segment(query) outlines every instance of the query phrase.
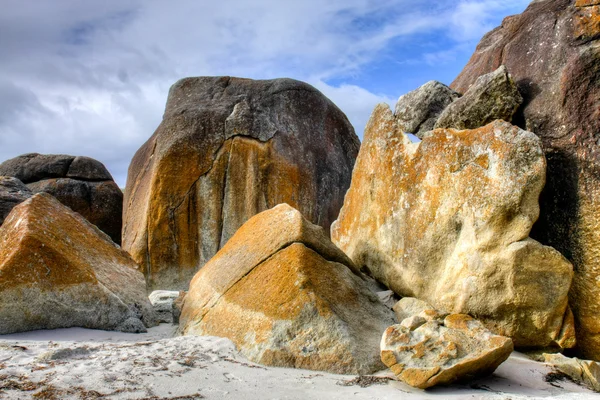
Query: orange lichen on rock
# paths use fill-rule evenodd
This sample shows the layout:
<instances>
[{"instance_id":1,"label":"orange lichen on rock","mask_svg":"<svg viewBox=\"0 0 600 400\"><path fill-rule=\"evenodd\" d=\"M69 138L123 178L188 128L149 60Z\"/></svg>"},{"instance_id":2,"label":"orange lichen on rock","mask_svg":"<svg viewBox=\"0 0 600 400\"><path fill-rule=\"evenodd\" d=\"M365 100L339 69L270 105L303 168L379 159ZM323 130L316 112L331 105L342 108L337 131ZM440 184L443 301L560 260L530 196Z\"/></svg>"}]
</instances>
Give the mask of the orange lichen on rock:
<instances>
[{"instance_id":1,"label":"orange lichen on rock","mask_svg":"<svg viewBox=\"0 0 600 400\"><path fill-rule=\"evenodd\" d=\"M369 373L383 368L379 360L378 341L385 328L394 322L393 315L368 288L361 275L347 257L330 242L323 229L306 221L299 212L287 205L283 204L252 217L198 273L193 279L183 307L180 323L182 333L220 336L230 338L245 356L253 361L267 365L323 370L338 373Z\"/></svg>"},{"instance_id":2,"label":"orange lichen on rock","mask_svg":"<svg viewBox=\"0 0 600 400\"><path fill-rule=\"evenodd\" d=\"M40 329L50 329L76 326L112 330L141 331L155 323L152 307L147 297L144 278L129 255L112 242L110 238L82 217L47 194L37 194L13 209L0 229L0 333L6 333Z\"/></svg>"},{"instance_id":3,"label":"orange lichen on rock","mask_svg":"<svg viewBox=\"0 0 600 400\"><path fill-rule=\"evenodd\" d=\"M445 316L425 302L416 299L404 298L397 304L398 310L410 316L397 325L389 327L385 332L381 341L381 359L399 379L412 386L423 389L438 385L446 385L458 381L464 381L490 374L503 362L508 358L513 350L513 343L509 338L491 333L478 321L467 315L461 314L453 314ZM436 311L437 317L427 319L420 317L425 310ZM413 324L414 318L420 319L420 324ZM424 309L419 313L420 308Z\"/></svg>"},{"instance_id":4,"label":"orange lichen on rock","mask_svg":"<svg viewBox=\"0 0 600 400\"><path fill-rule=\"evenodd\" d=\"M418 143L410 143L387 105L379 105L374 111L365 131L365 137L353 175L352 183L339 218L332 226L332 239L355 263L401 296L417 297L446 312L473 314L496 333L511 337L517 346L546 346L558 340L565 344L573 342L559 339L561 332L572 332L562 328L573 271L570 263L556 251L527 237L538 216L538 198L545 181L545 160L538 137L500 120L475 130L437 129Z\"/></svg>"},{"instance_id":5,"label":"orange lichen on rock","mask_svg":"<svg viewBox=\"0 0 600 400\"><path fill-rule=\"evenodd\" d=\"M124 211L123 246L142 267L151 289L186 290L194 274L223 247L240 226L255 214L284 202L296 207L311 221L328 229L341 208L345 192L349 186L352 169L360 144L348 119L332 102L311 86L288 78L263 81L226 77L184 78L171 88L163 121L154 134L135 155L129 170Z\"/></svg>"}]
</instances>

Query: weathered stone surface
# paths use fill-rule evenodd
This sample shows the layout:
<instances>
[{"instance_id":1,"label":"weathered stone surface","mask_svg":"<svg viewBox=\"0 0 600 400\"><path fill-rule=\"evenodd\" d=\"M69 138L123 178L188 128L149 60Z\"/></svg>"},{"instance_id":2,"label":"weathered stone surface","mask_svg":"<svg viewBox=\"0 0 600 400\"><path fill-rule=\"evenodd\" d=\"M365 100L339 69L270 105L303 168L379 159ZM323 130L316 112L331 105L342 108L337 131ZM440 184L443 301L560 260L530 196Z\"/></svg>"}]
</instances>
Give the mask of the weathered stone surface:
<instances>
[{"instance_id":1,"label":"weathered stone surface","mask_svg":"<svg viewBox=\"0 0 600 400\"><path fill-rule=\"evenodd\" d=\"M471 314L495 333L511 337L517 346L546 346L553 342L573 343L562 335L570 330L563 325L567 312L567 296L573 273L571 264L557 251L527 237L538 215L538 197L545 181L545 162L538 137L500 120L473 131L435 130L419 143L410 143L386 104L377 106L368 124L349 190L339 218L332 226L332 239L356 264L400 295L422 299L444 312Z\"/></svg>"},{"instance_id":2,"label":"weathered stone surface","mask_svg":"<svg viewBox=\"0 0 600 400\"><path fill-rule=\"evenodd\" d=\"M426 302L412 297L404 297L394 304L393 309L399 322L408 318L416 316L421 317L428 321L432 319L443 319L447 314L435 309L435 308Z\"/></svg>"},{"instance_id":3,"label":"weathered stone surface","mask_svg":"<svg viewBox=\"0 0 600 400\"><path fill-rule=\"evenodd\" d=\"M510 76L505 66L501 66L495 71L480 77L476 81L462 97L451 104L442 112L434 126L437 128L474 129L480 127L499 119L511 122L515 113L523 100L514 82Z\"/></svg>"},{"instance_id":4,"label":"weathered stone surface","mask_svg":"<svg viewBox=\"0 0 600 400\"><path fill-rule=\"evenodd\" d=\"M379 340L384 330L394 322L393 314L368 287L349 259L329 241L323 229L306 221L299 212L287 205L282 204L251 218L195 276L185 299L180 321L181 333L227 337L233 341L244 356L257 363L274 366L302 368L340 373L370 373L384 368L379 359Z\"/></svg>"},{"instance_id":5,"label":"weathered stone surface","mask_svg":"<svg viewBox=\"0 0 600 400\"><path fill-rule=\"evenodd\" d=\"M15 177L23 182L35 193L45 192L50 194L108 234L115 243L121 243L123 194L103 164L96 160L87 157L63 155L45 155L34 153L29 153L6 161L0 165L0 174Z\"/></svg>"},{"instance_id":6,"label":"weathered stone surface","mask_svg":"<svg viewBox=\"0 0 600 400\"><path fill-rule=\"evenodd\" d=\"M600 364L596 362L587 360L581 360L577 358L570 358L560 354L544 354L544 361L552 366L557 370L571 377L574 381L585 385L592 390L600 392Z\"/></svg>"},{"instance_id":7,"label":"weathered stone surface","mask_svg":"<svg viewBox=\"0 0 600 400\"><path fill-rule=\"evenodd\" d=\"M584 358L600 360L600 289L599 280L600 248L600 148L600 50L598 39L600 30L593 18L586 18L597 13L595 1L554 0L533 2L523 14L507 18L501 25L483 38L468 64L452 85L453 89L463 92L481 75L493 71L501 65L506 65L525 100L522 109L515 117L519 125L541 137L548 164L548 181L540 201L541 215L531 235L535 238L557 249L574 264L575 274L570 299L577 325L577 337Z\"/></svg>"},{"instance_id":8,"label":"weathered stone surface","mask_svg":"<svg viewBox=\"0 0 600 400\"><path fill-rule=\"evenodd\" d=\"M123 246L144 269L150 287L154 289L186 289L193 276L251 216L282 203L287 203L298 209L311 221L328 229L338 213L351 178L351 173L359 147L359 141L346 117L332 102L311 86L294 80L280 79L261 81L228 77L201 77L182 79L171 88L163 121L154 134L135 155L129 170L125 204Z\"/></svg>"},{"instance_id":9,"label":"weathered stone surface","mask_svg":"<svg viewBox=\"0 0 600 400\"><path fill-rule=\"evenodd\" d=\"M15 178L6 176L0 176L0 225L2 225L4 221L14 206L24 201L33 195L30 189L19 180Z\"/></svg>"},{"instance_id":10,"label":"weathered stone surface","mask_svg":"<svg viewBox=\"0 0 600 400\"><path fill-rule=\"evenodd\" d=\"M513 344L510 338L493 334L478 321L467 315L461 314L452 314L441 319L407 318L399 324L388 327L381 340L381 359L393 371L397 378L414 387L424 389L438 385L445 385L458 381L466 381L490 374L503 362L508 358L513 350Z\"/></svg>"},{"instance_id":11,"label":"weathered stone surface","mask_svg":"<svg viewBox=\"0 0 600 400\"><path fill-rule=\"evenodd\" d=\"M149 299L156 313L158 321L162 323L174 323L174 316L173 312L174 308L174 302L178 299L180 295L180 291L171 291L157 290L159 291L154 291L149 295Z\"/></svg>"},{"instance_id":12,"label":"weathered stone surface","mask_svg":"<svg viewBox=\"0 0 600 400\"><path fill-rule=\"evenodd\" d=\"M76 327L133 332L145 332L145 327L155 325L155 314L146 295L145 281L133 260L103 233L80 216L46 193L37 194L14 208L0 228L0 334L42 329Z\"/></svg>"},{"instance_id":13,"label":"weathered stone surface","mask_svg":"<svg viewBox=\"0 0 600 400\"><path fill-rule=\"evenodd\" d=\"M454 91L442 83L435 81L430 81L417 89L400 97L395 107L395 116L406 132L411 133L422 139L424 133L433 130L436 122L440 115L447 106L460 97L460 94Z\"/></svg>"}]
</instances>

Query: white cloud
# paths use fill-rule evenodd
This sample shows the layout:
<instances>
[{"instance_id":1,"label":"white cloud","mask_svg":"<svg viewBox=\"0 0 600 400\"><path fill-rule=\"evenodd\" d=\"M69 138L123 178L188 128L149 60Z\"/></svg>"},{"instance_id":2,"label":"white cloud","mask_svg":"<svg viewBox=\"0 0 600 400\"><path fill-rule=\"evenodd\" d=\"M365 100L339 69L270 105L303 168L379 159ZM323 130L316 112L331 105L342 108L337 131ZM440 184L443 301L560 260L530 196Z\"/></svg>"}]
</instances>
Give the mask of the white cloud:
<instances>
[{"instance_id":1,"label":"white cloud","mask_svg":"<svg viewBox=\"0 0 600 400\"><path fill-rule=\"evenodd\" d=\"M321 90L345 111L360 135L375 104L382 101L394 102L384 94L375 94L364 88L343 84L332 86L324 82L359 72L396 38L442 30L454 36L474 37L486 25L473 24L470 18L490 16L473 1L462 1L457 4L436 0L425 4L418 0L333 0L326 2L315 0L241 0L219 1L105 0L101 1L59 0L50 1L4 0L0 21L0 129L0 161L27 152L82 154L95 157L106 164L120 184L124 183L128 164L135 151L152 133L160 121L169 85L184 76L228 75L258 78L291 77L307 81ZM498 12L500 1L484 1Z\"/></svg>"}]
</instances>

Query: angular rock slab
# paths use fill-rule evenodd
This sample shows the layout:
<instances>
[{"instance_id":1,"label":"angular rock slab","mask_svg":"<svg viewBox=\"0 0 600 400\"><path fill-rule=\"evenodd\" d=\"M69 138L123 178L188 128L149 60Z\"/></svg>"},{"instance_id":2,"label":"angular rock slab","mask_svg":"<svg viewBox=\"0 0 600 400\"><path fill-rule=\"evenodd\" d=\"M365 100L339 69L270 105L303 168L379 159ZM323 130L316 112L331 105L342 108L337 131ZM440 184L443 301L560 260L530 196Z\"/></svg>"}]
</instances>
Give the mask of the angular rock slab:
<instances>
[{"instance_id":1,"label":"angular rock slab","mask_svg":"<svg viewBox=\"0 0 600 400\"><path fill-rule=\"evenodd\" d=\"M389 327L385 332L381 341L381 359L394 373L398 379L414 387L424 389L438 385L447 385L457 381L466 381L491 374L498 366L508 358L513 350L513 343L509 338L493 334L478 321L467 315L459 314L451 314L442 319L421 320L416 323L405 320L400 324Z\"/></svg>"},{"instance_id":2,"label":"angular rock slab","mask_svg":"<svg viewBox=\"0 0 600 400\"><path fill-rule=\"evenodd\" d=\"M0 163L0 174L15 177L23 182L35 193L49 193L62 203L81 215L111 237L114 242L120 244L121 238L123 199L123 194L104 165L100 162L88 157L64 155L46 155L34 153L28 153Z\"/></svg>"},{"instance_id":3,"label":"angular rock slab","mask_svg":"<svg viewBox=\"0 0 600 400\"><path fill-rule=\"evenodd\" d=\"M574 381L585 385L596 392L600 392L600 364L596 362L592 361L566 357L561 354L544 354L544 361L548 364L552 365L555 369L571 377Z\"/></svg>"},{"instance_id":4,"label":"angular rock slab","mask_svg":"<svg viewBox=\"0 0 600 400\"><path fill-rule=\"evenodd\" d=\"M525 100L522 109L515 117L518 124L540 137L548 162L548 181L540 200L541 214L531 236L545 244L555 247L573 263L575 272L570 302L577 325L577 338L583 358L600 360L600 268L600 228L600 149L598 145L600 126L600 6L596 0L556 0L532 2L522 14L506 18L500 26L484 36L467 65L450 87L463 93L482 75L493 71L501 65L507 67Z\"/></svg>"},{"instance_id":5,"label":"angular rock slab","mask_svg":"<svg viewBox=\"0 0 600 400\"><path fill-rule=\"evenodd\" d=\"M199 77L180 80L170 90L163 121L154 134L136 153L129 169L124 216L123 246L144 269L151 289L186 290L194 274L221 249L239 227L255 214L286 202L298 209L311 221L328 229L337 216L350 181L352 170L360 144L348 119L332 102L311 86L295 80L281 79L260 81L228 77Z\"/></svg>"},{"instance_id":6,"label":"angular rock slab","mask_svg":"<svg viewBox=\"0 0 600 400\"><path fill-rule=\"evenodd\" d=\"M196 275L185 298L180 321L181 332L185 335L208 335L226 337L232 340L243 355L255 362L266 365L328 371L334 373L361 374L370 373L384 368L379 359L379 340L384 330L394 321L393 314L368 287L347 257L331 243L323 230L304 219L299 212L287 205L281 205L252 217Z\"/></svg>"},{"instance_id":7,"label":"angular rock slab","mask_svg":"<svg viewBox=\"0 0 600 400\"><path fill-rule=\"evenodd\" d=\"M512 123L513 117L523 100L514 82L505 66L500 66L497 70L478 78L462 97L446 107L437 120L434 128L476 129L499 119Z\"/></svg>"},{"instance_id":8,"label":"angular rock slab","mask_svg":"<svg viewBox=\"0 0 600 400\"><path fill-rule=\"evenodd\" d=\"M545 161L537 136L500 120L473 131L435 130L419 144L411 144L387 105L376 106L365 132L365 136L353 175L352 183L339 217L332 227L332 239L356 264L401 296L417 297L448 313L469 314L480 320L495 333L512 338L518 347L546 346L555 341L567 347L573 346L573 338L564 336L571 331L568 326L567 296L573 273L571 264L557 251L527 237L538 215L538 197L545 181Z\"/></svg>"},{"instance_id":9,"label":"angular rock slab","mask_svg":"<svg viewBox=\"0 0 600 400\"><path fill-rule=\"evenodd\" d=\"M402 96L398 100L395 107L395 116L406 132L411 133L422 139L424 133L432 130L440 115L451 103L459 98L460 94L441 83L436 81L430 81L417 89Z\"/></svg>"},{"instance_id":10,"label":"angular rock slab","mask_svg":"<svg viewBox=\"0 0 600 400\"><path fill-rule=\"evenodd\" d=\"M13 208L33 195L33 192L19 180L13 177L4 176L0 176L0 225L2 225L5 219Z\"/></svg>"},{"instance_id":11,"label":"angular rock slab","mask_svg":"<svg viewBox=\"0 0 600 400\"><path fill-rule=\"evenodd\" d=\"M48 194L37 194L15 207L0 228L0 334L4 334L34 330L75 327L132 332L144 332L146 327L155 325L154 311L147 297L143 275L129 255L112 242L109 237Z\"/></svg>"}]
</instances>

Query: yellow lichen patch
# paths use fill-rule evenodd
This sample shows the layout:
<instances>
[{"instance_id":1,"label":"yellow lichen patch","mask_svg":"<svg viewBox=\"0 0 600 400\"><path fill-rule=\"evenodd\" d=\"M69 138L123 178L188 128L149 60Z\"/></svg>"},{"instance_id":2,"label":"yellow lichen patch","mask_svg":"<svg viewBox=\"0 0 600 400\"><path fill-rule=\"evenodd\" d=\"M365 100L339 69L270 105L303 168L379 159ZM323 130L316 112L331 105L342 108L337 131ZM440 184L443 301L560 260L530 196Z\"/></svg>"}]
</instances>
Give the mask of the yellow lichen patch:
<instances>
[{"instance_id":1,"label":"yellow lichen patch","mask_svg":"<svg viewBox=\"0 0 600 400\"><path fill-rule=\"evenodd\" d=\"M438 366L427 369L413 368L405 368L400 374L401 379L409 384L414 387L420 388L424 388L428 387L427 382L430 378L439 372L441 368Z\"/></svg>"},{"instance_id":2,"label":"yellow lichen patch","mask_svg":"<svg viewBox=\"0 0 600 400\"><path fill-rule=\"evenodd\" d=\"M579 9L574 18L574 36L578 39L589 39L597 37L600 35L600 5L591 5L580 9Z\"/></svg>"}]
</instances>

